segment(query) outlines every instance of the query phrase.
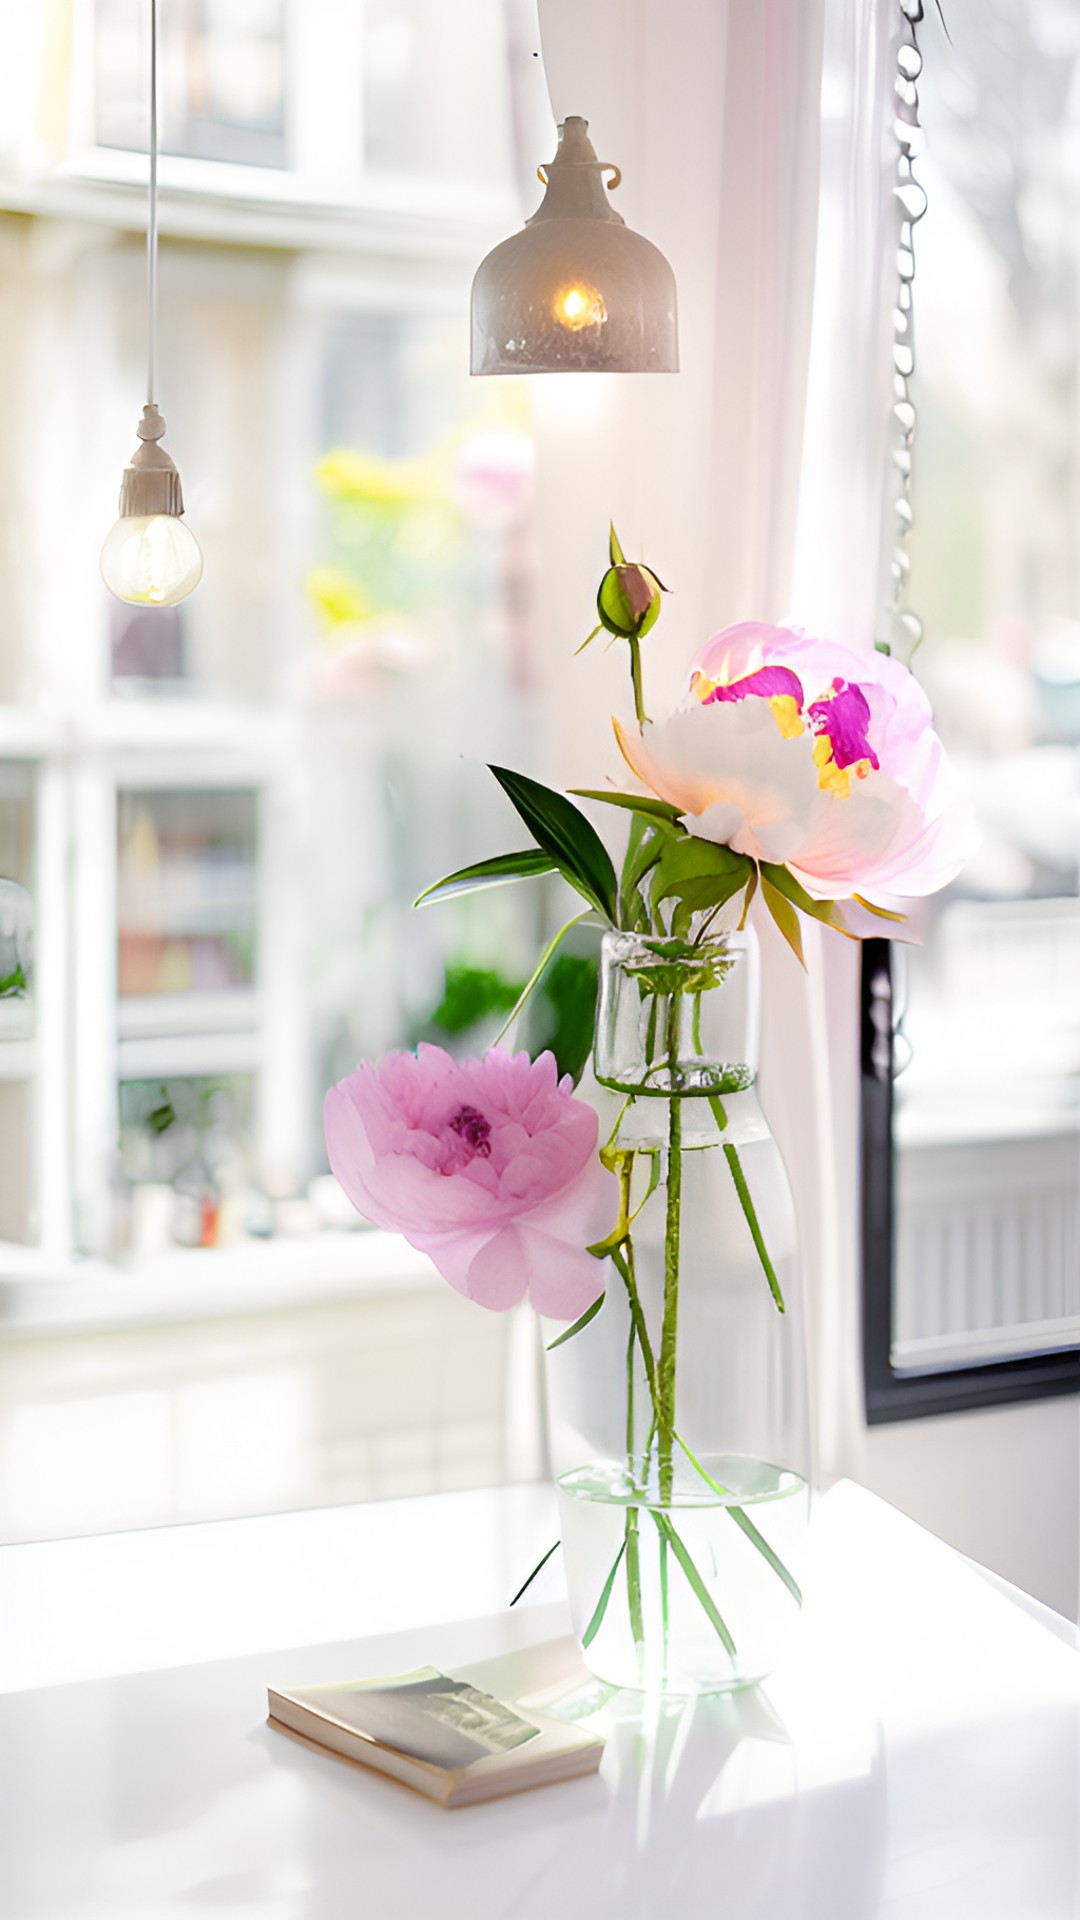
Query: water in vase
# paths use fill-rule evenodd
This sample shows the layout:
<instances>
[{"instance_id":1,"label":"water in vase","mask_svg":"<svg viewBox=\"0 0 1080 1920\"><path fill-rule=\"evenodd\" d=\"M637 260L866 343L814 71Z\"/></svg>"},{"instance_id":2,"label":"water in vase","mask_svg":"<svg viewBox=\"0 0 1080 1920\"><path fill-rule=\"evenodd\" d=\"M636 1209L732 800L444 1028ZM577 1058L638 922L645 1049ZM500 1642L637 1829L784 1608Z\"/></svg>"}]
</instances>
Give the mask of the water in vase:
<instances>
[{"instance_id":1,"label":"water in vase","mask_svg":"<svg viewBox=\"0 0 1080 1920\"><path fill-rule=\"evenodd\" d=\"M678 1466L670 1501L662 1501L654 1474L637 1485L623 1469L607 1464L578 1468L558 1480L563 1552L578 1632L590 1670L612 1685L693 1693L749 1685L771 1672L782 1658L799 1617L809 1503L808 1484L796 1473L743 1457L711 1456Z\"/></svg>"}]
</instances>

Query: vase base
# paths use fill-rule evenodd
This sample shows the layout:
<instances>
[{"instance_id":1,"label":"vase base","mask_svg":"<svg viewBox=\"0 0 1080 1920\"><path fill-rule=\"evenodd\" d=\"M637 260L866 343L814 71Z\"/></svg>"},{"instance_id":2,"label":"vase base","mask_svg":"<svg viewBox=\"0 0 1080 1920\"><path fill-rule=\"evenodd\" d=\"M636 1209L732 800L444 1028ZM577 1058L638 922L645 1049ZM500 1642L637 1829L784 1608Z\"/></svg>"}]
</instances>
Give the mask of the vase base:
<instances>
[{"instance_id":1,"label":"vase base","mask_svg":"<svg viewBox=\"0 0 1080 1920\"><path fill-rule=\"evenodd\" d=\"M799 1475L765 1462L732 1456L709 1456L679 1467L667 1498L661 1498L655 1484L638 1484L621 1464L594 1464L563 1475L558 1483L564 1557L575 1625L589 1671L614 1687L688 1695L753 1687L774 1670L785 1652L799 1618L809 1505L809 1487Z\"/></svg>"}]
</instances>

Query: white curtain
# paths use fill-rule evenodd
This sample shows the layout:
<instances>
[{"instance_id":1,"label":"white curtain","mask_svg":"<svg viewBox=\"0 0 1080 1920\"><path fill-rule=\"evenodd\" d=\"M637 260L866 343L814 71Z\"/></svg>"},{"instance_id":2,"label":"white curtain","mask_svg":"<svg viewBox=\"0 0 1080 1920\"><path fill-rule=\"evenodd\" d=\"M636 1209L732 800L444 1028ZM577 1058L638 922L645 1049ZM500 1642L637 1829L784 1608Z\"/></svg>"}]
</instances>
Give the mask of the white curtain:
<instances>
[{"instance_id":1,"label":"white curtain","mask_svg":"<svg viewBox=\"0 0 1080 1920\"><path fill-rule=\"evenodd\" d=\"M572 660L603 562L609 516L630 555L645 558L674 589L646 657L654 711L677 693L690 653L709 633L742 617L787 618L860 647L873 644L889 386L890 114L890 0L539 0L544 65L555 118L583 113L599 155L622 166L619 210L669 256L679 288L681 371L677 377L552 376L533 382L538 434L543 617L560 728L558 773L583 785L616 768L608 716L624 704L622 650ZM761 1092L793 1177L806 1259L819 1482L855 1467L861 1430L856 1242L858 1055L857 951L815 927L809 930L806 978L770 928L763 932L766 998Z\"/></svg>"}]
</instances>

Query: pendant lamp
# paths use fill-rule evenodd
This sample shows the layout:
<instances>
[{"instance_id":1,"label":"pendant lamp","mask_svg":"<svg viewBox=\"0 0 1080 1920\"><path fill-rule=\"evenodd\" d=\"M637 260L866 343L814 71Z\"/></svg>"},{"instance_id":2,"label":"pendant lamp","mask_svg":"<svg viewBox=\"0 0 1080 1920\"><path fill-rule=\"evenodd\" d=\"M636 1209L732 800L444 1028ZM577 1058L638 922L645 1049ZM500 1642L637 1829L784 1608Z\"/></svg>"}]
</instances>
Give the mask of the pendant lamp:
<instances>
[{"instance_id":1,"label":"pendant lamp","mask_svg":"<svg viewBox=\"0 0 1080 1920\"><path fill-rule=\"evenodd\" d=\"M157 338L157 0L150 0L150 116L148 250L148 368L147 401L136 429L141 444L123 474L118 517L106 539L101 554L101 571L107 587L121 600L138 605L167 606L183 600L199 582L203 569L202 555L195 537L182 521L183 501L179 474L172 459L160 444L166 425L155 402Z\"/></svg>"},{"instance_id":2,"label":"pendant lamp","mask_svg":"<svg viewBox=\"0 0 1080 1920\"><path fill-rule=\"evenodd\" d=\"M498 245L482 261L473 280L471 318L471 372L480 375L555 372L677 372L678 359L675 279L667 259L653 244L627 226L608 198L622 177L613 163L598 161L584 118L570 115L560 127L556 158L538 173L546 188L542 203L521 232ZM615 175L607 188L604 173Z\"/></svg>"}]
</instances>

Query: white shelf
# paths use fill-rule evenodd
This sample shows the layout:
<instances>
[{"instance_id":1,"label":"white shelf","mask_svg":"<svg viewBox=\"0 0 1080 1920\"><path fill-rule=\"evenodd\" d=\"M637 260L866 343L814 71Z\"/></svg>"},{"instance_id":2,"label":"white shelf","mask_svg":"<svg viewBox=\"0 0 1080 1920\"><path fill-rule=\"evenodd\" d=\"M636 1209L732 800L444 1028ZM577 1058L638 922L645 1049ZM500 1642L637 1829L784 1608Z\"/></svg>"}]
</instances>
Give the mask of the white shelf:
<instances>
[{"instance_id":1,"label":"white shelf","mask_svg":"<svg viewBox=\"0 0 1080 1920\"><path fill-rule=\"evenodd\" d=\"M231 1075L258 1072L264 1061L267 1039L262 1032L180 1033L119 1040L117 1048L117 1076L120 1081Z\"/></svg>"},{"instance_id":2,"label":"white shelf","mask_svg":"<svg viewBox=\"0 0 1080 1920\"><path fill-rule=\"evenodd\" d=\"M136 1272L99 1260L59 1262L32 1248L0 1243L0 1327L5 1338L224 1317L246 1312L261 1312L324 1301L442 1288L444 1284L429 1261L396 1235L362 1229L350 1232L327 1230L314 1235L246 1241L220 1249L179 1249L140 1263Z\"/></svg>"},{"instance_id":3,"label":"white shelf","mask_svg":"<svg viewBox=\"0 0 1080 1920\"><path fill-rule=\"evenodd\" d=\"M34 1029L34 1006L31 996L18 997L14 996L0 998L0 1048L33 1038Z\"/></svg>"},{"instance_id":4,"label":"white shelf","mask_svg":"<svg viewBox=\"0 0 1080 1920\"><path fill-rule=\"evenodd\" d=\"M118 1033L121 1041L169 1039L175 1037L247 1034L261 1025L264 1010L260 996L252 989L237 989L212 993L195 991L171 994L121 996L118 1001Z\"/></svg>"}]
</instances>

